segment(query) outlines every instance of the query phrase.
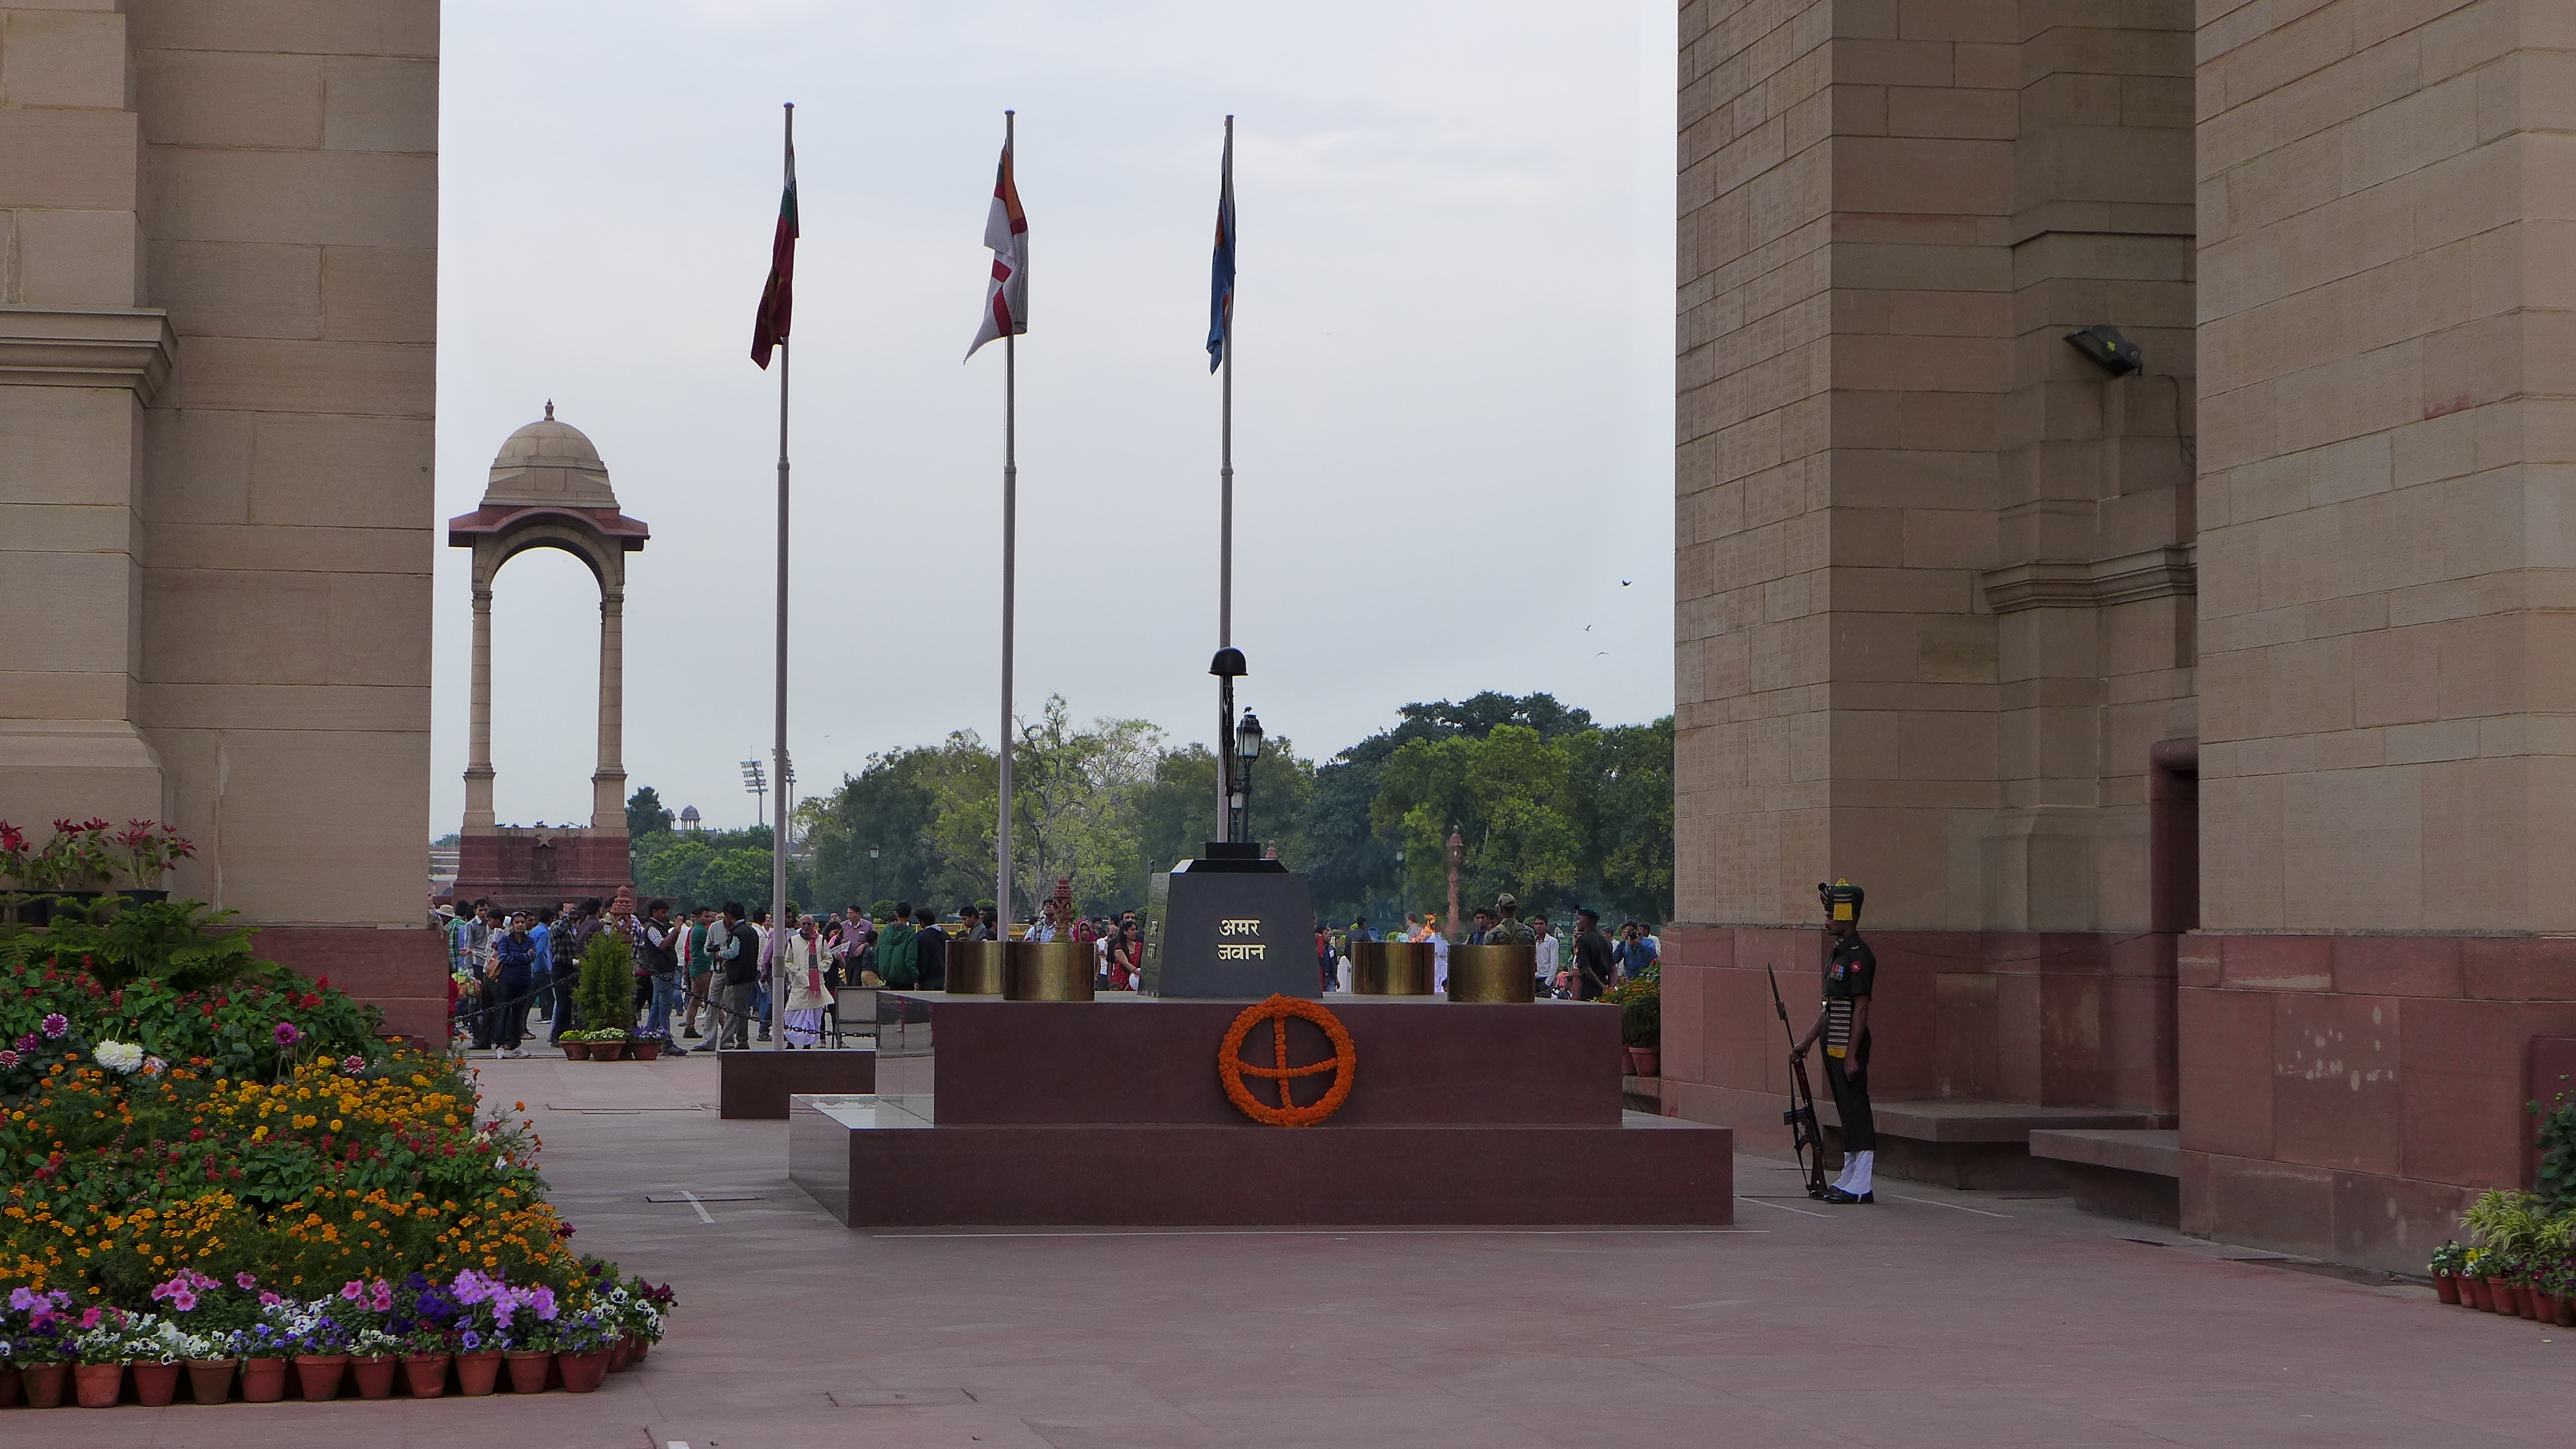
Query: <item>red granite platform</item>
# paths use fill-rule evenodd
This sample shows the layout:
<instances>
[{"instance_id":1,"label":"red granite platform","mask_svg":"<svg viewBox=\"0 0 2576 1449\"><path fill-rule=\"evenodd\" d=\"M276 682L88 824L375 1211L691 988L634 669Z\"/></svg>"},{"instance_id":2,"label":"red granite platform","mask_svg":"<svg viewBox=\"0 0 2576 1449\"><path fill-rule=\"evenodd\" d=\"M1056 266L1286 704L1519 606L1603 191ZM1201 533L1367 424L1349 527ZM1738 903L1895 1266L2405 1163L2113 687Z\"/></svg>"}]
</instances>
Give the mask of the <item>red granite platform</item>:
<instances>
[{"instance_id":1,"label":"red granite platform","mask_svg":"<svg viewBox=\"0 0 2576 1449\"><path fill-rule=\"evenodd\" d=\"M977 1225L1730 1224L1733 1137L1728 1129L1622 1112L1616 1012L1576 1003L1515 1005L1372 999L1329 1002L1356 1047L1352 1093L1335 1117L1307 1128L1255 1124L1227 1101L1217 1071L1218 1046L1245 1003L1112 998L1086 1003L1017 1003L927 995L937 1087L931 1096L797 1095L790 1104L790 1177L851 1227ZM1331 1050L1320 1029L1291 1023L1290 1063L1321 1061ZM1302 1078L1292 1100L1311 1102L1326 1078ZM1248 1058L1271 1060L1266 1027Z\"/></svg>"}]
</instances>

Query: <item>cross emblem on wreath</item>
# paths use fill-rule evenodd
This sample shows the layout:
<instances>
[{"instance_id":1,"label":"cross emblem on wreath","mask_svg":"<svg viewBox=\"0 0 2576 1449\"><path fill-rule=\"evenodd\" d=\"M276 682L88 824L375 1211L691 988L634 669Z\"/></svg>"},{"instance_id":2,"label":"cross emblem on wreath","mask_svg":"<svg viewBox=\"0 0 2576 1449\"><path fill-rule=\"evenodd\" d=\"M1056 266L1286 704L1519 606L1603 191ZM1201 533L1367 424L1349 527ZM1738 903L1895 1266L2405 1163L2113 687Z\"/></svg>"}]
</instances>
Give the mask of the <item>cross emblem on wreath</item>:
<instances>
[{"instance_id":1,"label":"cross emblem on wreath","mask_svg":"<svg viewBox=\"0 0 2576 1449\"><path fill-rule=\"evenodd\" d=\"M1299 1127L1314 1125L1331 1117L1348 1098L1355 1076L1355 1047L1349 1034L1332 1012L1316 1002L1275 994L1240 1013L1225 1036L1218 1055L1219 1076L1229 1101L1247 1116L1268 1126ZM1287 1022L1292 1016L1312 1022L1324 1032L1333 1047L1332 1057L1292 1067L1288 1061ZM1260 1066L1243 1059L1242 1051L1251 1032L1266 1020L1272 1026L1273 1066ZM1293 1103L1293 1080L1333 1072L1333 1081L1320 1099L1304 1107ZM1278 1105L1261 1102L1245 1080L1247 1076L1277 1082Z\"/></svg>"}]
</instances>

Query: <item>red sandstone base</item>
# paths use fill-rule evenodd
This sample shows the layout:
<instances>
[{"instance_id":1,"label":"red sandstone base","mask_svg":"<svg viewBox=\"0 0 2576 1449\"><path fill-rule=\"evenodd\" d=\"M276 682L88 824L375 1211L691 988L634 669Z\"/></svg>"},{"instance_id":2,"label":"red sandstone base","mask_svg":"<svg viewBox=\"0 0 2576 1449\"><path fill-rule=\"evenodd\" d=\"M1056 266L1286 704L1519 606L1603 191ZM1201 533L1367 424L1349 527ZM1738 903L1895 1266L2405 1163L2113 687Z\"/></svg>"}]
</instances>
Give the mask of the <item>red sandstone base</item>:
<instances>
[{"instance_id":1,"label":"red sandstone base","mask_svg":"<svg viewBox=\"0 0 2576 1449\"><path fill-rule=\"evenodd\" d=\"M448 1039L448 949L443 933L426 926L415 929L314 926L267 926L258 928L252 945L255 954L287 966L309 979L322 980L383 1012L385 1032L412 1038L434 1049L444 1049Z\"/></svg>"},{"instance_id":2,"label":"red sandstone base","mask_svg":"<svg viewBox=\"0 0 2576 1449\"><path fill-rule=\"evenodd\" d=\"M1733 1134L1726 1129L1639 1115L1620 1127L1399 1126L1290 1129L1256 1126L1041 1126L852 1130L800 1096L790 1120L790 1178L850 1227L1025 1226L1625 1225L1720 1226L1732 1223Z\"/></svg>"},{"instance_id":3,"label":"red sandstone base","mask_svg":"<svg viewBox=\"0 0 2576 1449\"><path fill-rule=\"evenodd\" d=\"M865 1049L826 1049L818 1050L745 1050L719 1052L719 1117L726 1119L783 1119L788 1117L791 1094L864 1094L876 1091L876 1052Z\"/></svg>"},{"instance_id":4,"label":"red sandstone base","mask_svg":"<svg viewBox=\"0 0 2576 1449\"><path fill-rule=\"evenodd\" d=\"M1733 1133L1724 1128L1623 1112L1617 1011L1572 1003L1517 1005L1333 998L1327 1002L1352 1038L1356 1060L1349 1097L1332 1118L1304 1129L1257 1125L1232 1105L1219 1082L1217 1050L1244 1003L1110 998L1088 1003L1019 1003L926 995L938 1084L930 1097L848 1099L800 1094L790 1110L791 1177L851 1227L963 1225L1430 1225L1569 1224L1722 1225L1732 1222ZM1323 1033L1300 1021L1290 1030L1290 1065L1328 1059ZM1245 1055L1266 1064L1274 1051L1266 1028ZM1308 1103L1326 1079L1300 1078L1294 1101ZM1276 1086L1256 1081L1255 1095L1269 1101Z\"/></svg>"}]
</instances>

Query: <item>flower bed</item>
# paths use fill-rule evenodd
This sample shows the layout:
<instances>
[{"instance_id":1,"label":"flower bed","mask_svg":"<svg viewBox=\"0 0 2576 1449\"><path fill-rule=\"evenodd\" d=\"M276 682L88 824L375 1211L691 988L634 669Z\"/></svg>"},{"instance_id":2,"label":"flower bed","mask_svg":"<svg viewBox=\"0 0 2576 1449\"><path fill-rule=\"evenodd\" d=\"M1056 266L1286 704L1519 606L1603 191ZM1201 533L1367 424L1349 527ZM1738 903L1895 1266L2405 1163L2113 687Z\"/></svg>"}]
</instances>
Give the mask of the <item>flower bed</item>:
<instances>
[{"instance_id":1,"label":"flower bed","mask_svg":"<svg viewBox=\"0 0 2576 1449\"><path fill-rule=\"evenodd\" d=\"M230 977L189 989L139 968L122 974L79 929L0 935L0 1295L0 1403L169 1401L183 1369L195 1397L281 1398L290 1362L305 1397L332 1397L349 1368L361 1396L384 1397L401 1381L418 1394L490 1392L503 1355L549 1360L563 1386L579 1390L656 1339L672 1296L574 1252L533 1165L538 1143L525 1117L477 1123L472 1092L451 1061L378 1040L374 1013L321 983L310 987L246 954Z\"/></svg>"}]
</instances>

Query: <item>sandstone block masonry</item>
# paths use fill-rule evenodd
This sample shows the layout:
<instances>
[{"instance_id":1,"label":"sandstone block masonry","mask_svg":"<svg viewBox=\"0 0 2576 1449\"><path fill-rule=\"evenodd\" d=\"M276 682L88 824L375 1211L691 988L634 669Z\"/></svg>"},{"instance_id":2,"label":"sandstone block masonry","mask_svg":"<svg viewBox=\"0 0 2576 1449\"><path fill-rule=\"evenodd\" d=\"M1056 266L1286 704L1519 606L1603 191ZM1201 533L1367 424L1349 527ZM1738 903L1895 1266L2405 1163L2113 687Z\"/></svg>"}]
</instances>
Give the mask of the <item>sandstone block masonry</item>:
<instances>
[{"instance_id":1,"label":"sandstone block masonry","mask_svg":"<svg viewBox=\"0 0 2576 1449\"><path fill-rule=\"evenodd\" d=\"M435 326L437 4L430 0L53 0L0 5L0 616L0 817L37 825L63 814L168 819L201 847L170 887L243 912L270 953L383 1002L399 1029L433 1033L442 1023L441 952L423 924L422 842L426 841Z\"/></svg>"}]
</instances>

